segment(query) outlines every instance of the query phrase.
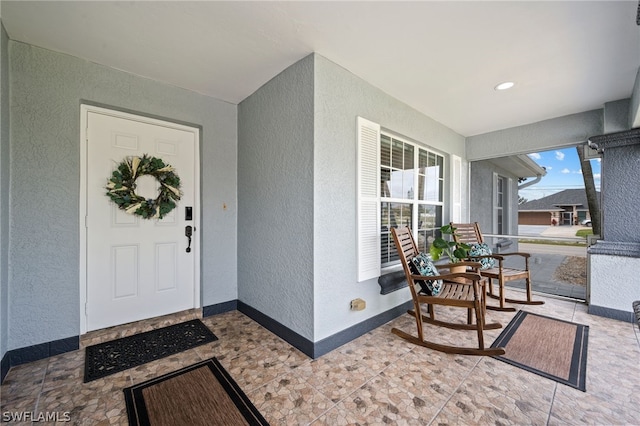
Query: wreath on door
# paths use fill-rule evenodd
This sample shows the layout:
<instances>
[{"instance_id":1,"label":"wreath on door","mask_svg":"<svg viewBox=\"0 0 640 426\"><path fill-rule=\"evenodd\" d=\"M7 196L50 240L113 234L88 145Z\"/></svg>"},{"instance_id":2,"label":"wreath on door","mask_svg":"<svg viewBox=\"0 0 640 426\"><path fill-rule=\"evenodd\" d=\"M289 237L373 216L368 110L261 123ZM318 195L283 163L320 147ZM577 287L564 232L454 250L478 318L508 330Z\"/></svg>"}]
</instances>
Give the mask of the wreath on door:
<instances>
[{"instance_id":1,"label":"wreath on door","mask_svg":"<svg viewBox=\"0 0 640 426\"><path fill-rule=\"evenodd\" d=\"M140 216L146 219L161 219L176 207L176 202L181 198L180 179L174 172L174 167L164 163L162 159L145 154L141 157L133 156L126 157L113 172L105 188L107 190L106 194L119 208L129 214ZM146 175L152 176L160 183L158 197L146 199L136 193L136 181L139 177Z\"/></svg>"}]
</instances>

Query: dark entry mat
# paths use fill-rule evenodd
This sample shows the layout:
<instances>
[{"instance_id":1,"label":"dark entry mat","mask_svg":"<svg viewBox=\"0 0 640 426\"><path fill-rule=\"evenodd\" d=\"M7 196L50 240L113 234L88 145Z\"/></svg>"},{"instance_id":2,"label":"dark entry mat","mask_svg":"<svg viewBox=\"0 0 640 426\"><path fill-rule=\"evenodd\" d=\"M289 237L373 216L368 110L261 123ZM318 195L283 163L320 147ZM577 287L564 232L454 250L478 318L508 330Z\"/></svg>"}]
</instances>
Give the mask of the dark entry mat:
<instances>
[{"instance_id":1,"label":"dark entry mat","mask_svg":"<svg viewBox=\"0 0 640 426\"><path fill-rule=\"evenodd\" d=\"M86 348L84 382L88 382L131 368L187 350L217 340L216 336L198 319L189 321L91 346Z\"/></svg>"}]
</instances>

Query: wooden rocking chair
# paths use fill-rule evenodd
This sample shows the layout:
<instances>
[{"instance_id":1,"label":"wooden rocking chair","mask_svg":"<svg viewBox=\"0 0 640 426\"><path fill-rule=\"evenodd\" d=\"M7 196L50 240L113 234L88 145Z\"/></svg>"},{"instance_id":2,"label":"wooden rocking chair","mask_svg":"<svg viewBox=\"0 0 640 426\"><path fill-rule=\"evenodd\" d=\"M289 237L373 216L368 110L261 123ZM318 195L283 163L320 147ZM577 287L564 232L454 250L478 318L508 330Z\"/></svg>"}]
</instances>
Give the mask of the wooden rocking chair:
<instances>
[{"instance_id":1,"label":"wooden rocking chair","mask_svg":"<svg viewBox=\"0 0 640 426\"><path fill-rule=\"evenodd\" d=\"M531 276L529 268L529 260L530 254L521 252L493 254L481 256L475 256L469 259L476 261L485 258L492 258L496 260L499 265L486 269L480 270L480 274L488 279L489 283L487 295L492 298L499 299L499 306L487 306L487 309L503 311L515 311L516 309L512 307L505 307L505 303L512 303L532 305L541 305L545 303L544 301L535 301L532 299ZM484 243L483 237L477 222L473 223L459 224L451 223L451 226L456 229L453 235L454 241L469 244L475 244ZM525 300L510 299L505 297L505 283L509 281L525 279L527 299ZM517 256L524 259L524 269L509 268L504 266L504 259L511 256ZM497 280L499 292L496 296L493 291L493 280Z\"/></svg>"},{"instance_id":2,"label":"wooden rocking chair","mask_svg":"<svg viewBox=\"0 0 640 426\"><path fill-rule=\"evenodd\" d=\"M467 355L487 355L492 356L501 355L506 352L503 347L491 348L485 348L483 329L497 329L502 327L500 323L485 324L484 280L478 273L470 272L450 274L442 274L438 276L425 276L413 274L409 264L412 258L419 254L414 240L409 228L402 228L392 228L392 233L399 256L403 266L406 278L413 300L414 310L408 310L408 314L415 318L417 327L417 337L396 328L391 329L393 333L415 344L443 352ZM451 346L424 340L423 322L453 329L476 330L478 338L478 348ZM454 323L436 320L434 305L456 306L467 309L467 323ZM443 280L443 285L440 293L436 296L430 296L417 292L418 281L433 280L434 278ZM481 264L474 262L461 262L456 264L478 269ZM427 304L429 316L422 314L422 304ZM464 278L463 282L452 282L448 280ZM447 264L442 266L448 268ZM475 324L473 321L475 315Z\"/></svg>"}]
</instances>

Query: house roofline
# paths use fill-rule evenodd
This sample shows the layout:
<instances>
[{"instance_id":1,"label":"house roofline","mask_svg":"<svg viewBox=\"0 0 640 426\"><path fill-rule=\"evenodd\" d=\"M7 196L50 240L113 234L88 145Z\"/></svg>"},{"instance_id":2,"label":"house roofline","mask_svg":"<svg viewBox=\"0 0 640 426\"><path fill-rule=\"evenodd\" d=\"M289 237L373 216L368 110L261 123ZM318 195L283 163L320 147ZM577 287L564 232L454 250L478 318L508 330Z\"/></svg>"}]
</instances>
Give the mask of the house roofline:
<instances>
[{"instance_id":1,"label":"house roofline","mask_svg":"<svg viewBox=\"0 0 640 426\"><path fill-rule=\"evenodd\" d=\"M540 166L527 155L521 154L519 155L513 155L505 157L496 158L486 160L493 164L521 178L535 177L540 178L546 174L546 170Z\"/></svg>"}]
</instances>

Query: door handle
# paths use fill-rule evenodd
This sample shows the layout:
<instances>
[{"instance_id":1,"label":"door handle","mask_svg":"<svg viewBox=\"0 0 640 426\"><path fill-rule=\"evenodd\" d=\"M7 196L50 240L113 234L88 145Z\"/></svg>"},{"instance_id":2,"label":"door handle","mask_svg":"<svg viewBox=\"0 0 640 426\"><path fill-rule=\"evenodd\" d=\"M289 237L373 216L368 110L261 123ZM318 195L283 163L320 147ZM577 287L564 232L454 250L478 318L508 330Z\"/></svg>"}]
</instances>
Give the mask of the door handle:
<instances>
[{"instance_id":1,"label":"door handle","mask_svg":"<svg viewBox=\"0 0 640 426\"><path fill-rule=\"evenodd\" d=\"M188 254L191 250L191 248L190 248L193 231L193 227L189 225L188 224L185 228L185 235L188 239L188 248L187 246L186 251Z\"/></svg>"}]
</instances>

